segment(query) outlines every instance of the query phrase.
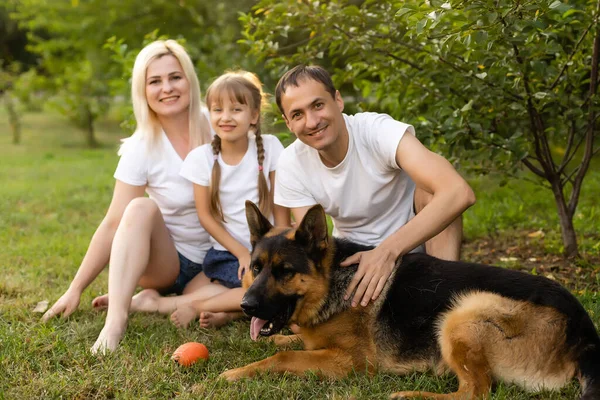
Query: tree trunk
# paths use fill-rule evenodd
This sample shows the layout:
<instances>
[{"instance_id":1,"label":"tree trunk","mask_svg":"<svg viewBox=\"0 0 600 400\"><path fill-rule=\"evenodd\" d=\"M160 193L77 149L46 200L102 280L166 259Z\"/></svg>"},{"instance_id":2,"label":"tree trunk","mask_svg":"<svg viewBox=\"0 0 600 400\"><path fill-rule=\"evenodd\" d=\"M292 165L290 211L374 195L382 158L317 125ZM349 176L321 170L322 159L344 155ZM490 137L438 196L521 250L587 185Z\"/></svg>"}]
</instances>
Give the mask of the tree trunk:
<instances>
[{"instance_id":1,"label":"tree trunk","mask_svg":"<svg viewBox=\"0 0 600 400\"><path fill-rule=\"evenodd\" d=\"M85 109L86 138L87 144L89 148L95 148L99 147L99 144L95 137L94 121L94 117L92 113L87 106Z\"/></svg>"},{"instance_id":2,"label":"tree trunk","mask_svg":"<svg viewBox=\"0 0 600 400\"><path fill-rule=\"evenodd\" d=\"M21 128L20 119L12 98L10 93L6 93L4 96L9 117L9 123L12 134L13 140L13 144L20 144L21 140Z\"/></svg>"},{"instance_id":3,"label":"tree trunk","mask_svg":"<svg viewBox=\"0 0 600 400\"><path fill-rule=\"evenodd\" d=\"M573 223L573 216L569 211L566 201L560 182L551 182L553 195L557 206L561 230L561 234L564 247L564 253L567 258L573 258L578 256L578 248L576 232Z\"/></svg>"}]
</instances>

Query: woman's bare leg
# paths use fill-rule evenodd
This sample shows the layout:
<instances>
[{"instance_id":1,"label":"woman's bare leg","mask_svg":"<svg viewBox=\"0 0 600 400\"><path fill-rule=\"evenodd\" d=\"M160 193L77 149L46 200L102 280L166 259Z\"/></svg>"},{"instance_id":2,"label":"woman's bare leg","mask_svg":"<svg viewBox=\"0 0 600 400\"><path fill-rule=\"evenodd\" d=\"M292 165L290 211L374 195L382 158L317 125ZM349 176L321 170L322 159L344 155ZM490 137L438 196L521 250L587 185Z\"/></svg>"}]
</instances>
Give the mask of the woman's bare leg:
<instances>
[{"instance_id":1,"label":"woman's bare leg","mask_svg":"<svg viewBox=\"0 0 600 400\"><path fill-rule=\"evenodd\" d=\"M176 310L178 304L184 305L191 302L214 296L222 291L222 286L211 283L210 279L205 276L201 271L197 276L192 279L185 287L182 295L165 297L160 294L158 290L149 288L143 290L132 297L130 308L130 312L148 312L152 313L157 312L163 314L169 314ZM96 297L92 302L92 306L99 310L108 308L108 294ZM201 288L205 289L202 292L198 292ZM219 288L211 288L210 285L215 286Z\"/></svg>"},{"instance_id":2,"label":"woman's bare leg","mask_svg":"<svg viewBox=\"0 0 600 400\"><path fill-rule=\"evenodd\" d=\"M91 349L92 353L102 353L115 350L124 334L128 318L128 314L133 294L137 285L150 288L164 288L173 284L179 273L179 258L159 208L153 200L146 198L135 198L127 207L115 235L112 246L109 271L108 310L104 327Z\"/></svg>"}]
</instances>

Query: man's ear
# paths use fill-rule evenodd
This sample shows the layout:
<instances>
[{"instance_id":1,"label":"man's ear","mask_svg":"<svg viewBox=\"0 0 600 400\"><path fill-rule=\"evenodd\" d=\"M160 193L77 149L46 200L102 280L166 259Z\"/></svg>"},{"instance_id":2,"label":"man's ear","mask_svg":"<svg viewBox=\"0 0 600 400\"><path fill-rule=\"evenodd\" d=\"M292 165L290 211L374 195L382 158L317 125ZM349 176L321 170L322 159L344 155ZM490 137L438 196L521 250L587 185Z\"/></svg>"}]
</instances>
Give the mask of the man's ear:
<instances>
[{"instance_id":1,"label":"man's ear","mask_svg":"<svg viewBox=\"0 0 600 400\"><path fill-rule=\"evenodd\" d=\"M305 215L295 233L295 240L303 244L311 252L316 250L321 251L327 248L328 242L328 230L326 216L323 207L318 204L309 209Z\"/></svg>"},{"instance_id":2,"label":"man's ear","mask_svg":"<svg viewBox=\"0 0 600 400\"><path fill-rule=\"evenodd\" d=\"M289 121L285 114L283 112L281 115L283 118L285 122L287 128L291 131Z\"/></svg>"},{"instance_id":3,"label":"man's ear","mask_svg":"<svg viewBox=\"0 0 600 400\"><path fill-rule=\"evenodd\" d=\"M252 247L254 248L257 242L269 231L273 228L272 224L270 223L268 219L264 217L257 206L251 201L247 200L245 203L246 209L246 216L250 232L250 239Z\"/></svg>"},{"instance_id":4,"label":"man's ear","mask_svg":"<svg viewBox=\"0 0 600 400\"><path fill-rule=\"evenodd\" d=\"M339 91L340 90L336 90L334 99L341 113L344 109L344 101Z\"/></svg>"}]
</instances>

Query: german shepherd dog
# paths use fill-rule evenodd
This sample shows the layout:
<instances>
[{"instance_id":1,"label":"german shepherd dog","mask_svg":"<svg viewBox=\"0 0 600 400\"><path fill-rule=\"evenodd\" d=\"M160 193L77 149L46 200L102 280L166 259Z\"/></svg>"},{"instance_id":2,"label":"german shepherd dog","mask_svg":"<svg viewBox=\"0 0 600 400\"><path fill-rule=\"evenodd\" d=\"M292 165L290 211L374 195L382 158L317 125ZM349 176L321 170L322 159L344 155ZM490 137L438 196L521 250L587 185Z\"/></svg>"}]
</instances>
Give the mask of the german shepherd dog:
<instances>
[{"instance_id":1,"label":"german shepherd dog","mask_svg":"<svg viewBox=\"0 0 600 400\"><path fill-rule=\"evenodd\" d=\"M600 399L600 339L592 321L582 306L570 292L552 280L502 268L471 263L445 261L423 254L407 254L402 257L379 298L365 307L352 307L344 294L357 266L339 267L340 262L354 253L371 248L328 236L325 213L319 204L311 208L296 229L275 229L254 204L246 202L246 211L253 249L251 265L244 282L248 289L241 303L244 312L251 317L251 337L275 335L287 324L296 323L300 328L299 338L304 342L305 351L283 351L263 360L222 373L222 377L231 380L252 376L261 371L286 372L301 375L310 370L322 376L336 378L345 376L354 369L373 373L378 370L401 374L430 370L441 373L451 370L459 379L458 391L448 394L408 391L391 394L391 398L478 399L488 397L494 380L514 383L530 391L561 388L575 377L579 378L584 400ZM292 338L276 335L272 339L277 343L288 343Z\"/></svg>"}]
</instances>

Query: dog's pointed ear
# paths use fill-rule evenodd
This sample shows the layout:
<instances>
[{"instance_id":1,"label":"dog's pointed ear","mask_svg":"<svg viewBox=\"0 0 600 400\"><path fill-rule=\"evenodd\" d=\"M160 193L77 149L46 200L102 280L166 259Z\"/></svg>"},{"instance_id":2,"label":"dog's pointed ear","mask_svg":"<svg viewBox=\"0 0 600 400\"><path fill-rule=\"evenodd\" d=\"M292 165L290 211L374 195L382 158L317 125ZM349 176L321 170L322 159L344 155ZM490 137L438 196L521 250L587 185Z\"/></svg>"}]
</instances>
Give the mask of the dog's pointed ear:
<instances>
[{"instance_id":1,"label":"dog's pointed ear","mask_svg":"<svg viewBox=\"0 0 600 400\"><path fill-rule=\"evenodd\" d=\"M305 215L295 233L295 239L311 250L324 250L328 245L329 236L328 235L327 219L323 207L318 204L309 209Z\"/></svg>"},{"instance_id":2,"label":"dog's pointed ear","mask_svg":"<svg viewBox=\"0 0 600 400\"><path fill-rule=\"evenodd\" d=\"M246 216L250 232L250 240L253 249L256 243L270 230L274 227L273 226L268 219L264 217L257 206L251 201L247 200L245 203L246 211Z\"/></svg>"}]
</instances>

